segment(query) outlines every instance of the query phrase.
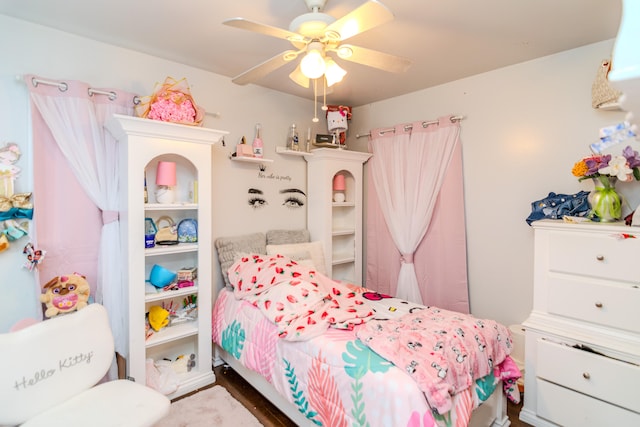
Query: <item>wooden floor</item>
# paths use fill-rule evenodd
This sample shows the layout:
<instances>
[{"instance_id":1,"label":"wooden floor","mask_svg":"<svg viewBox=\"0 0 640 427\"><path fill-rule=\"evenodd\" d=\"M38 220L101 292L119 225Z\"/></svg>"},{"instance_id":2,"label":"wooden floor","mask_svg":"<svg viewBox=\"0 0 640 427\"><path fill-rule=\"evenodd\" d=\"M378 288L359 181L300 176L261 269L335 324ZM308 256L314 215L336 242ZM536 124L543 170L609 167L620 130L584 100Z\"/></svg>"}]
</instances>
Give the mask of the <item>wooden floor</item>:
<instances>
[{"instance_id":1,"label":"wooden floor","mask_svg":"<svg viewBox=\"0 0 640 427\"><path fill-rule=\"evenodd\" d=\"M226 388L232 396L240 402L266 427L292 427L297 426L283 414L273 405L234 371L230 368L220 366L214 369L216 377L216 385L220 385ZM508 414L512 427L531 427L530 425L519 420L518 415L522 405L516 405L509 402L508 407Z\"/></svg>"}]
</instances>

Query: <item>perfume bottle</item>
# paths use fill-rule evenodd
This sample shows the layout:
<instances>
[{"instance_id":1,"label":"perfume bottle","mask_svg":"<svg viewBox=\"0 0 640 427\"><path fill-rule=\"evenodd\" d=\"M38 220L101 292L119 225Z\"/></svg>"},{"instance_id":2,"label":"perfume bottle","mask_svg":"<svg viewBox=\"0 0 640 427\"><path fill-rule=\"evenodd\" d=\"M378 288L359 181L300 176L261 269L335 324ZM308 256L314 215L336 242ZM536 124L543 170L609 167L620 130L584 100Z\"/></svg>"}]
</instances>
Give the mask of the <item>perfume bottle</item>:
<instances>
[{"instance_id":1,"label":"perfume bottle","mask_svg":"<svg viewBox=\"0 0 640 427\"><path fill-rule=\"evenodd\" d=\"M252 144L253 152L254 157L258 158L262 158L263 156L263 142L261 138L261 125L258 123L256 126L256 135Z\"/></svg>"},{"instance_id":2,"label":"perfume bottle","mask_svg":"<svg viewBox=\"0 0 640 427\"><path fill-rule=\"evenodd\" d=\"M287 143L287 149L294 151L298 151L299 149L299 138L297 128L295 124L292 124L290 129L289 132Z\"/></svg>"}]
</instances>

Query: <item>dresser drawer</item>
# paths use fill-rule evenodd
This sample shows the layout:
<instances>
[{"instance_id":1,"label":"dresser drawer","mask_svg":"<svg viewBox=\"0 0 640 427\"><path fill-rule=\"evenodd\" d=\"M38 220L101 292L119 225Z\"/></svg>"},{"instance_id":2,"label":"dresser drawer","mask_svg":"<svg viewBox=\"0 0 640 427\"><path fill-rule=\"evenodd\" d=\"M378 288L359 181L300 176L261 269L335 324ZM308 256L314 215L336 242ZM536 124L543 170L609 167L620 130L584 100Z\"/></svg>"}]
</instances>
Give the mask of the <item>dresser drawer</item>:
<instances>
[{"instance_id":1,"label":"dresser drawer","mask_svg":"<svg viewBox=\"0 0 640 427\"><path fill-rule=\"evenodd\" d=\"M536 411L537 415L563 427L640 426L640 414L629 411L551 383L538 378L536 390L537 406Z\"/></svg>"},{"instance_id":2,"label":"dresser drawer","mask_svg":"<svg viewBox=\"0 0 640 427\"><path fill-rule=\"evenodd\" d=\"M615 237L614 233L609 234L552 232L549 235L549 267L550 271L589 276L611 280L625 281L640 284L640 270L638 266L640 250L640 239L636 238L622 239Z\"/></svg>"},{"instance_id":3,"label":"dresser drawer","mask_svg":"<svg viewBox=\"0 0 640 427\"><path fill-rule=\"evenodd\" d=\"M584 279L574 276L550 274L548 279L549 285L547 297L547 309L550 313L579 320L637 333L640 333L640 286L627 283L609 284L607 282Z\"/></svg>"},{"instance_id":4,"label":"dresser drawer","mask_svg":"<svg viewBox=\"0 0 640 427\"><path fill-rule=\"evenodd\" d=\"M567 388L636 412L640 412L640 394L638 390L640 383L640 367L610 358L541 339L537 344L537 377Z\"/></svg>"}]
</instances>

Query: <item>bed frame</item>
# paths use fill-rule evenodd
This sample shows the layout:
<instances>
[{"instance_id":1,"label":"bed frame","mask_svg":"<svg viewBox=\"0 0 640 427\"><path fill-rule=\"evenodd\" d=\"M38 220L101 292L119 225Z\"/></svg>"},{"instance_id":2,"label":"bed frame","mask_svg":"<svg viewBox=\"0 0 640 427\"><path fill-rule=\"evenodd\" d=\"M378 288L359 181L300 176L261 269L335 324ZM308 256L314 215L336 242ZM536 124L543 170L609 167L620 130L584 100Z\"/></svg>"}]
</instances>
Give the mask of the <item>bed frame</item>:
<instances>
[{"instance_id":1,"label":"bed frame","mask_svg":"<svg viewBox=\"0 0 640 427\"><path fill-rule=\"evenodd\" d=\"M234 357L217 345L214 344L214 366L225 364L229 366L288 417L299 426L313 427L317 427L300 412L294 405L279 394L272 385L256 372L245 367ZM469 426L472 427L509 427L511 423L507 415L507 400L500 383L492 395L478 408L473 412Z\"/></svg>"}]
</instances>

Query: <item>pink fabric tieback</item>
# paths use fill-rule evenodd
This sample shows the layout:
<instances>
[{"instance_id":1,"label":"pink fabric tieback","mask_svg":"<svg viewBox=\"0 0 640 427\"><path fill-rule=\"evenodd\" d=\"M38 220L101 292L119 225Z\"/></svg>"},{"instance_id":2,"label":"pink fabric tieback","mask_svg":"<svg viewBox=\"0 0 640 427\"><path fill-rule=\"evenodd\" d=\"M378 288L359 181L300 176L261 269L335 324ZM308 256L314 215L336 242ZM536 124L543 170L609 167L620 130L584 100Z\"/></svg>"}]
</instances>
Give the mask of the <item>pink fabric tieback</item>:
<instances>
[{"instance_id":1,"label":"pink fabric tieback","mask_svg":"<svg viewBox=\"0 0 640 427\"><path fill-rule=\"evenodd\" d=\"M119 215L118 211L102 211L102 217L103 225L109 224L109 223L117 221L119 219Z\"/></svg>"},{"instance_id":2,"label":"pink fabric tieback","mask_svg":"<svg viewBox=\"0 0 640 427\"><path fill-rule=\"evenodd\" d=\"M408 254L402 254L401 257L401 262L408 264L413 264L414 260L414 254L412 253Z\"/></svg>"}]
</instances>

